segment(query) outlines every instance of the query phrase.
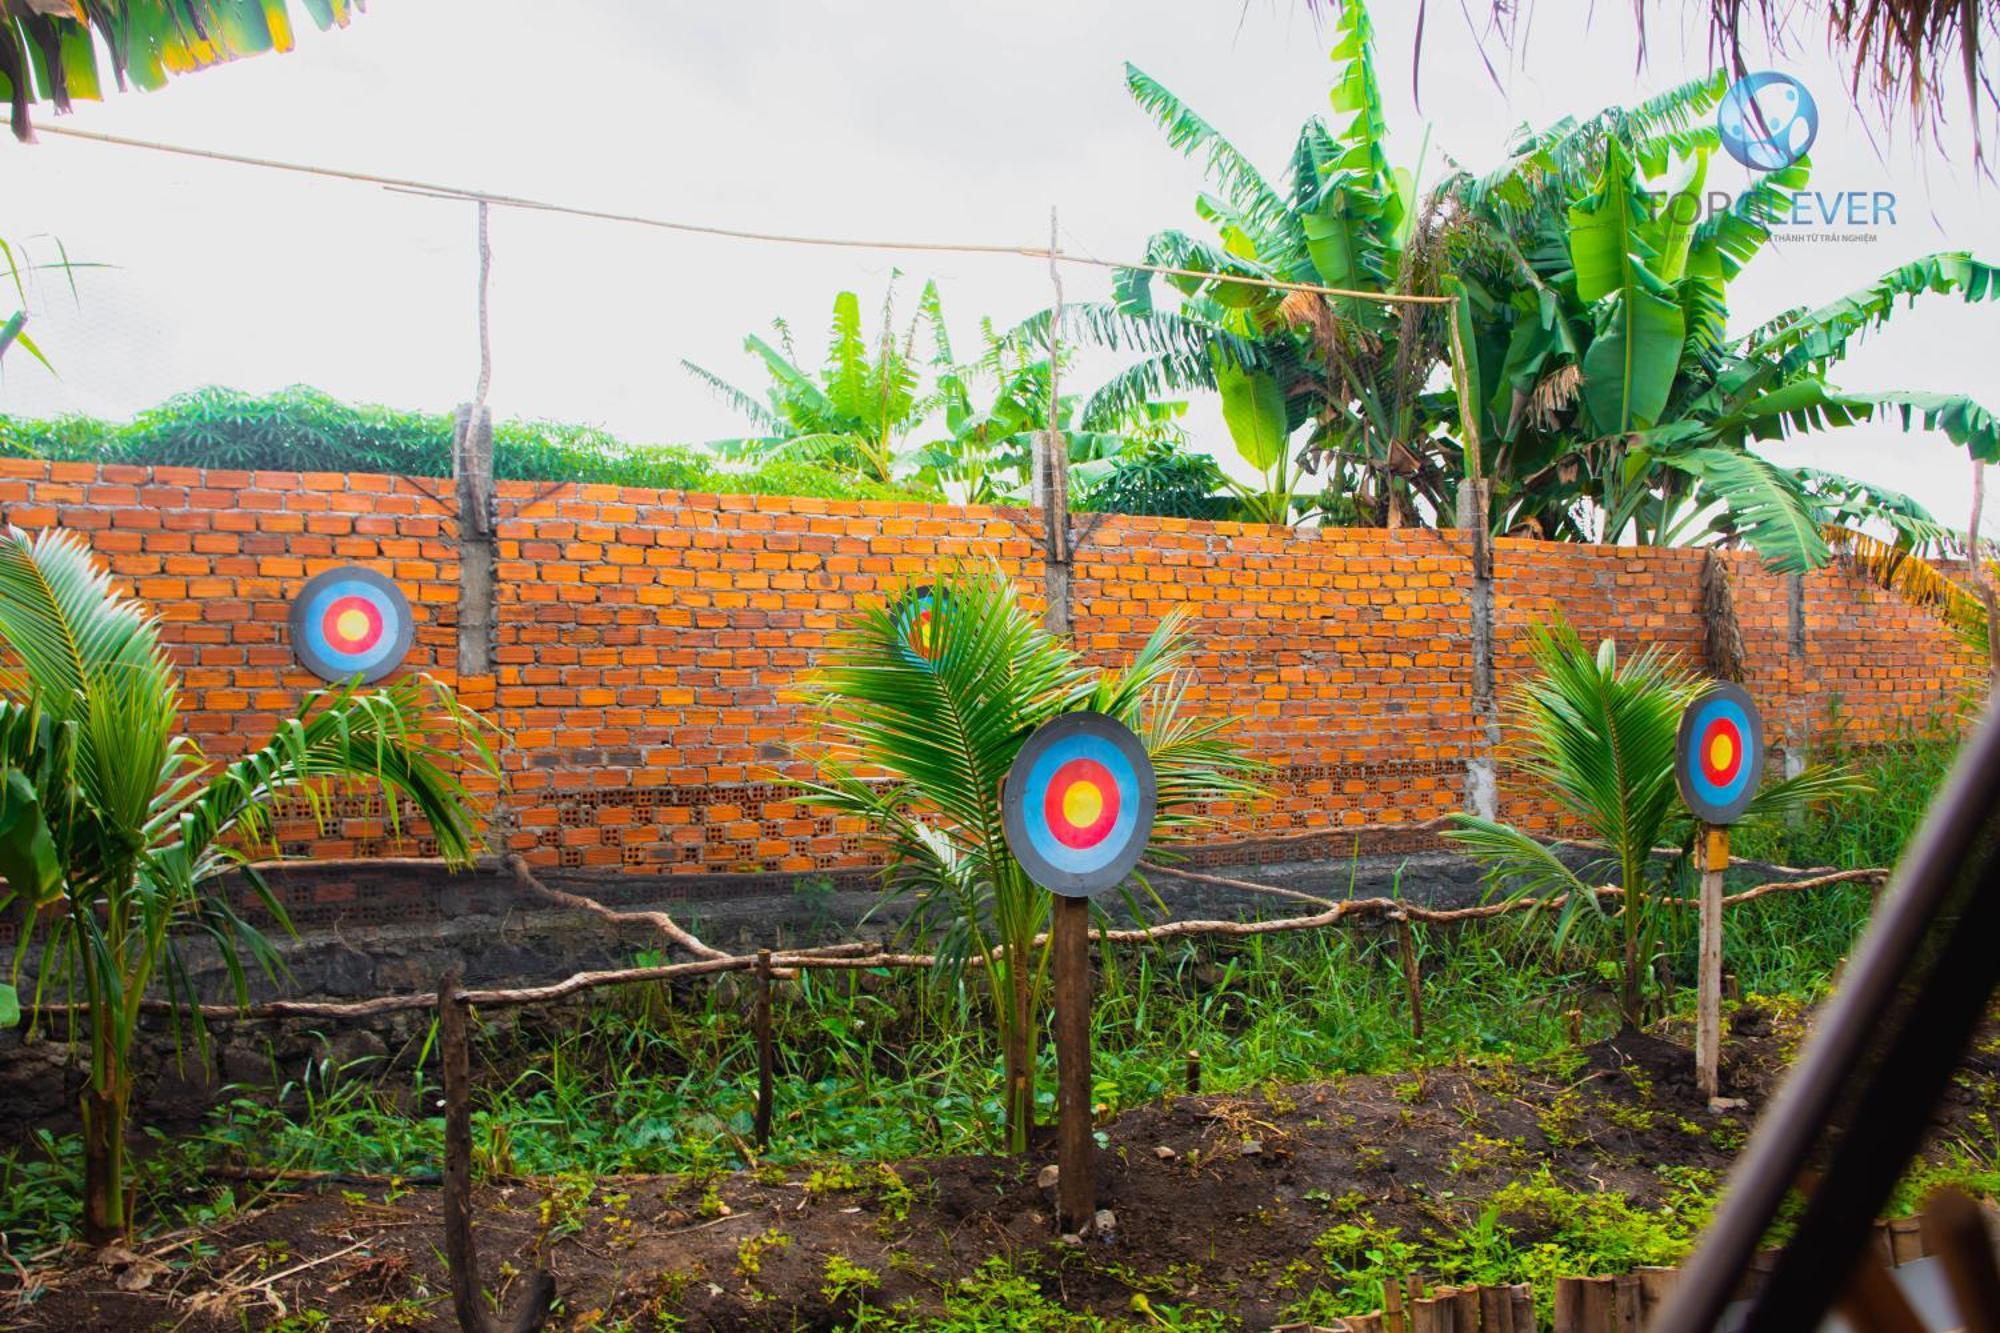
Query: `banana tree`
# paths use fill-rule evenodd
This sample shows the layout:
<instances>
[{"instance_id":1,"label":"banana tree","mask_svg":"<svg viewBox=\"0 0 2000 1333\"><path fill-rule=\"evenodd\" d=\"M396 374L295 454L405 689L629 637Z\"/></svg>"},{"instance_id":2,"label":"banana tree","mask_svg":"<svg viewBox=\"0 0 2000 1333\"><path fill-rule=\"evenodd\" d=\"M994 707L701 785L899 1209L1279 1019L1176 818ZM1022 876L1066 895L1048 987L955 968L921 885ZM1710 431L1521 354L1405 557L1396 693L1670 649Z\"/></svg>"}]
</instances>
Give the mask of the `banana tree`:
<instances>
[{"instance_id":1,"label":"banana tree","mask_svg":"<svg viewBox=\"0 0 2000 1333\"><path fill-rule=\"evenodd\" d=\"M0 1020L17 1011L22 971L36 943L35 998L67 999L80 1015L90 1054L89 1077L81 1096L85 1168L84 1233L93 1242L125 1233L124 1142L133 1083L131 1056L144 1002L160 989L201 1029L193 981L179 950L183 935L205 935L219 952L241 1004L248 998L244 958L271 968L276 960L265 938L239 915L223 876L243 868L250 889L281 924L286 916L246 858L266 842L274 803L298 797L323 818L327 783L357 781L384 789L391 819L407 799L427 823L444 860L463 865L476 851L477 818L459 775L468 764L498 776L479 719L428 676L408 676L373 691L350 687L311 693L267 741L230 764L212 767L179 728L178 680L151 615L117 592L80 537L54 529L34 537L9 528L0 534L0 642L8 661L0 682L0 911L17 910L23 927L6 986L0 986Z\"/></svg>"},{"instance_id":2,"label":"banana tree","mask_svg":"<svg viewBox=\"0 0 2000 1333\"><path fill-rule=\"evenodd\" d=\"M803 461L867 481L889 483L907 468L907 438L935 405L935 398L920 396L922 375L915 345L921 324L936 311L935 286L927 286L917 315L899 335L895 326L893 286L884 298L879 329L872 342L863 329L859 297L845 290L836 296L824 366L816 373L800 365L788 324L774 320L777 346L754 334L745 338L744 349L761 360L769 380L763 401L689 360L682 365L746 418L759 434L710 442L710 447L727 460L741 462Z\"/></svg>"},{"instance_id":3,"label":"banana tree","mask_svg":"<svg viewBox=\"0 0 2000 1333\"><path fill-rule=\"evenodd\" d=\"M1778 570L1803 571L1828 560L1827 524L1881 521L1904 537L1946 542L1946 532L1909 498L1842 478L1776 466L1753 450L1757 442L1884 418L1938 429L1981 459L2000 454L2000 434L1992 415L1970 397L1916 392L1851 393L1832 386L1827 374L1859 335L1887 321L1898 302L1931 293L1979 303L2000 294L1996 269L1962 252L1925 256L1824 307L1794 310L1743 336L1728 335L1728 287L1763 249L1810 175L1807 161L1768 174L1727 208L1702 216L1707 170L1716 135L1705 119L1723 90L1719 78L1686 84L1636 109L1525 136L1508 166L1483 180L1459 173L1441 186L1441 196L1479 231L1459 270L1468 368L1493 458L1495 522L1501 529L1559 538L1664 544L1708 540L1747 543Z\"/></svg>"},{"instance_id":4,"label":"banana tree","mask_svg":"<svg viewBox=\"0 0 2000 1333\"><path fill-rule=\"evenodd\" d=\"M33 140L30 106L39 99L65 113L74 99L98 100L105 86L99 48L109 56L111 78L121 90L131 84L148 91L164 87L170 74L182 74L257 53L290 51L295 40L287 0L120 0L116 3L88 3L84 0L14 0L0 7L0 95L10 103L12 132L22 142ZM358 0L301 0L302 7L319 29L347 25Z\"/></svg>"},{"instance_id":5,"label":"banana tree","mask_svg":"<svg viewBox=\"0 0 2000 1333\"><path fill-rule=\"evenodd\" d=\"M1178 418L1186 404L1143 402L1090 430L1077 428L1075 396L1062 395L1052 404L1053 380L1048 352L1000 334L987 319L981 322L982 353L973 363L957 364L934 286L926 288L923 305L933 337L934 398L942 411L943 432L915 452L918 479L968 504L1034 504L1030 493L1037 441L1052 423L1062 433L1073 493L1080 493L1103 476L1111 460L1138 452L1156 441L1179 439ZM1069 346L1056 348L1056 364L1067 375L1074 354ZM981 405L982 385L991 381L991 396Z\"/></svg>"},{"instance_id":6,"label":"banana tree","mask_svg":"<svg viewBox=\"0 0 2000 1333\"><path fill-rule=\"evenodd\" d=\"M1281 184L1274 184L1228 139L1154 78L1128 64L1127 89L1177 149L1202 161L1215 188L1196 199L1196 214L1217 233L1214 242L1169 229L1149 239L1146 261L1183 272L1165 278L1176 296L1170 310L1157 301L1150 271L1120 271L1113 302L1066 306L1064 336L1142 352L1143 358L1104 384L1083 410L1085 425L1165 392L1217 391L1234 447L1261 481L1238 488L1247 511L1270 522L1290 521L1309 475L1324 471L1370 523L1418 522L1416 502L1448 516L1455 506L1457 445L1437 431L1450 405L1425 390L1448 342L1449 327L1436 306L1394 306L1361 297L1283 291L1255 284L1275 280L1370 294L1443 291L1445 254L1439 229L1423 226L1412 173L1391 167L1384 148L1386 125L1373 60L1373 30L1365 4L1350 0L1336 18L1330 116L1309 118L1296 136ZM1046 312L1022 326L1029 336L1043 336Z\"/></svg>"}]
</instances>

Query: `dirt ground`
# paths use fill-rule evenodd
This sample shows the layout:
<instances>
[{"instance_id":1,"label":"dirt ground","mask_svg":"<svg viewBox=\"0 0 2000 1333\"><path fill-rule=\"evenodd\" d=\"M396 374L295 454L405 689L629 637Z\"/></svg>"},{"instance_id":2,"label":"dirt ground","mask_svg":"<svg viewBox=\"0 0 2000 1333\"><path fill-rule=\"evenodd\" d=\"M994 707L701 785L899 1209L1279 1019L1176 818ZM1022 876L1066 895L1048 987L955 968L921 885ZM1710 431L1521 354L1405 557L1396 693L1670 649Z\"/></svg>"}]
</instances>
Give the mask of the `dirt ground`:
<instances>
[{"instance_id":1,"label":"dirt ground","mask_svg":"<svg viewBox=\"0 0 2000 1333\"><path fill-rule=\"evenodd\" d=\"M1104 1127L1099 1204L1116 1214L1113 1229L1077 1242L1054 1234L1052 1199L1036 1179L1049 1158L969 1157L733 1172L707 1181L655 1178L501 1185L481 1191L477 1227L487 1279L512 1297L543 1229L560 1300L553 1328L795 1329L847 1326L866 1305L904 1315L938 1310L945 1294L994 1255L1007 1255L1058 1305L1126 1320L1152 1302L1230 1311L1248 1328L1267 1327L1313 1283L1305 1274L1333 1208L1359 1209L1408 1235L1469 1224L1496 1189L1545 1168L1568 1188L1614 1192L1651 1207L1663 1198L1662 1164L1725 1170L1800 1035L1798 1019L1749 1010L1737 1015L1724 1080L1744 1108L1712 1113L1695 1093L1691 1056L1678 1041L1630 1031L1551 1068L1475 1064L1386 1077L1352 1077L1241 1096L1182 1097L1127 1113ZM435 1190L312 1185L204 1234L156 1239L110 1268L83 1255L25 1276L0 1277L0 1325L21 1329L453 1328Z\"/></svg>"}]
</instances>

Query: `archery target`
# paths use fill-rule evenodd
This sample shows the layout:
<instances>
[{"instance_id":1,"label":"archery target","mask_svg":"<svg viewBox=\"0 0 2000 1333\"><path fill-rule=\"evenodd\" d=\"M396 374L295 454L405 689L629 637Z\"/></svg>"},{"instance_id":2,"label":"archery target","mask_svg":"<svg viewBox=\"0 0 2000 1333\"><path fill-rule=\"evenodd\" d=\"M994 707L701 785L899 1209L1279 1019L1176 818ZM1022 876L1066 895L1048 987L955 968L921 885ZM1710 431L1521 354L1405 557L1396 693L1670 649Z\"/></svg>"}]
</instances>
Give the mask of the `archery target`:
<instances>
[{"instance_id":1,"label":"archery target","mask_svg":"<svg viewBox=\"0 0 2000 1333\"><path fill-rule=\"evenodd\" d=\"M304 667L327 681L344 681L359 676L363 682L373 682L390 674L404 661L412 641L413 625L408 601L393 582L372 570L351 566L323 572L311 579L293 603L290 624L294 657Z\"/></svg>"},{"instance_id":2,"label":"archery target","mask_svg":"<svg viewBox=\"0 0 2000 1333\"><path fill-rule=\"evenodd\" d=\"M1760 714L1753 700L1739 685L1718 682L1688 706L1683 714L1676 741L1675 772L1681 795L1691 811L1707 824L1724 825L1737 821L1758 790L1764 762L1764 739Z\"/></svg>"},{"instance_id":3,"label":"archery target","mask_svg":"<svg viewBox=\"0 0 2000 1333\"><path fill-rule=\"evenodd\" d=\"M1043 726L1029 738L1009 769L1003 788L1003 827L1009 847L1032 880L1053 893L1085 898L1124 881L1142 856L1150 838L1157 807L1157 784L1152 764L1138 738L1120 722L1105 714L1085 712L1062 715Z\"/></svg>"},{"instance_id":4,"label":"archery target","mask_svg":"<svg viewBox=\"0 0 2000 1333\"><path fill-rule=\"evenodd\" d=\"M936 633L943 600L931 584L912 588L897 605L896 615L899 630L907 651L927 663L934 658L937 650Z\"/></svg>"}]
</instances>

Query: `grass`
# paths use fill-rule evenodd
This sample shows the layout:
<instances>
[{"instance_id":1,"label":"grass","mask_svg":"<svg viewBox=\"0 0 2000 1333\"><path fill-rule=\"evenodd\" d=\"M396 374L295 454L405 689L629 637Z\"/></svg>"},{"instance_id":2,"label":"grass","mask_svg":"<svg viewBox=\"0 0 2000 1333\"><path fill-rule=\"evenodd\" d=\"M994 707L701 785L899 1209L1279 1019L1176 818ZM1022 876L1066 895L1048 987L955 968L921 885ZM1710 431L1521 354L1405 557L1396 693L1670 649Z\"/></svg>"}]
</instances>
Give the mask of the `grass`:
<instances>
[{"instance_id":1,"label":"grass","mask_svg":"<svg viewBox=\"0 0 2000 1333\"><path fill-rule=\"evenodd\" d=\"M894 1192L896 1173L873 1165L910 1157L993 1151L1000 1138L1000 1070L980 981L906 972L807 974L779 991L777 1117L769 1151L751 1152L756 1060L744 988L732 982L677 991L656 985L602 993L587 1007L512 1015L475 1033L475 1150L482 1173L571 1179L627 1172L682 1174L709 1183L749 1162L808 1169L822 1187ZM1599 960L1612 942L1608 924L1586 919L1559 955L1544 921L1510 918L1413 933L1424 974L1426 1037L1414 1037L1393 937L1356 929L1106 950L1094 1007L1095 1100L1115 1112L1182 1091L1189 1051L1201 1052L1204 1092L1260 1090L1347 1073L1391 1073L1478 1057L1549 1060L1608 1034L1618 1022ZM256 1200L262 1187L209 1174L216 1164L391 1176L404 1189L433 1179L442 1137L427 1035L404 1050L338 1068L322 1060L289 1082L234 1090L192 1133L153 1133L134 1170L139 1217L158 1230L223 1220ZM1616 1196L1581 1196L1534 1175L1508 1183L1471 1228L1418 1237L1384 1237L1362 1210L1335 1217L1304 1265L1293 1317L1308 1322L1373 1306L1384 1274L1418 1268L1442 1282L1537 1281L1560 1271L1605 1271L1678 1258L1704 1219L1716 1182L1689 1176L1663 1210L1636 1210ZM1958 745L1956 722L1915 727L1877 748L1838 750L1875 788L1796 827L1742 831L1739 855L1796 864L1892 864ZM1822 994L1870 910L1864 886L1771 897L1730 913L1726 963L1744 992L1808 1002ZM10 1252L29 1256L71 1236L82 1170L76 1137L42 1133L0 1153L0 1231ZM943 1313L903 1327L1108 1328L1049 1299L1046 1276L997 1260L946 1293ZM1904 1183L1894 1210L1908 1211L1941 1182L2000 1193L2000 1133L1975 1116L1969 1131ZM1673 912L1661 943L1663 970L1684 983L1694 975L1695 917ZM1225 1328L1229 1319L1157 1302L1133 1313L1146 1326ZM860 1268L824 1274L825 1285L852 1298L872 1276ZM1054 1059L1043 1041L1039 1113L1053 1117ZM888 1325L889 1316L856 1299L853 1326Z\"/></svg>"},{"instance_id":2,"label":"grass","mask_svg":"<svg viewBox=\"0 0 2000 1333\"><path fill-rule=\"evenodd\" d=\"M866 1162L993 1150L1000 1137L1000 1069L976 979L955 983L920 973L808 973L780 993L775 1133L767 1154L751 1153L756 1061L744 992L726 985L671 992L655 985L607 993L588 1009L528 1016L476 1034L474 1148L481 1171L507 1175L678 1173L709 1179L757 1155L767 1163ZM1545 926L1514 919L1415 933L1425 980L1426 1037L1415 1039L1392 937L1350 930L1252 937L1233 947L1199 942L1105 953L1095 1009L1095 1100L1117 1112L1182 1091L1188 1051L1200 1051L1204 1092L1255 1090L1346 1073L1386 1073L1482 1055L1537 1060L1571 1048L1572 1011L1581 1011L1585 1041L1609 1034L1616 1018L1593 968L1591 922L1564 956L1553 955ZM204 1177L211 1163L430 1179L441 1151L442 1124L425 1039L386 1060L313 1064L298 1078L264 1089L236 1088L194 1133L157 1136L137 1169L142 1214L164 1227L227 1214L254 1188ZM1866 891L1763 902L1735 915L1731 962L1746 990L1809 994L1822 987L1866 910ZM17 1251L32 1252L71 1234L80 1165L74 1137L43 1136L0 1154L0 1227ZM1043 1042L1040 1113L1054 1117L1055 1055Z\"/></svg>"},{"instance_id":3,"label":"grass","mask_svg":"<svg viewBox=\"0 0 2000 1333\"><path fill-rule=\"evenodd\" d=\"M1816 760L1849 765L1862 776L1869 790L1832 802L1798 824L1740 828L1733 839L1733 851L1738 856L1795 866L1894 866L1955 759L1969 719L1964 713L1945 712L1901 727L1884 740L1863 746L1851 741L1837 704L1829 709L1825 743L1811 756Z\"/></svg>"}]
</instances>

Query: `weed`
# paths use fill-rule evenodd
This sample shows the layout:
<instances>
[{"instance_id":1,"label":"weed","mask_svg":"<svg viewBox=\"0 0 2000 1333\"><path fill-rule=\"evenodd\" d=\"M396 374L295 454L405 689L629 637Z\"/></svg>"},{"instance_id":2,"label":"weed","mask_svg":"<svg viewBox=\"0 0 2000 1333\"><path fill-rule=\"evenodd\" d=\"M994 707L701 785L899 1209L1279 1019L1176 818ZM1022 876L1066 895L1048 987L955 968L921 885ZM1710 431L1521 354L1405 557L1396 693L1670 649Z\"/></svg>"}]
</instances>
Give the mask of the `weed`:
<instances>
[{"instance_id":1,"label":"weed","mask_svg":"<svg viewBox=\"0 0 2000 1333\"><path fill-rule=\"evenodd\" d=\"M827 1256L820 1293L828 1301L835 1304L863 1300L881 1285L878 1272L854 1263L838 1253Z\"/></svg>"},{"instance_id":2,"label":"weed","mask_svg":"<svg viewBox=\"0 0 2000 1333\"><path fill-rule=\"evenodd\" d=\"M735 1272L747 1280L754 1279L760 1274L763 1257L770 1252L787 1248L792 1244L792 1238L773 1227L761 1233L747 1237L738 1245Z\"/></svg>"}]
</instances>

